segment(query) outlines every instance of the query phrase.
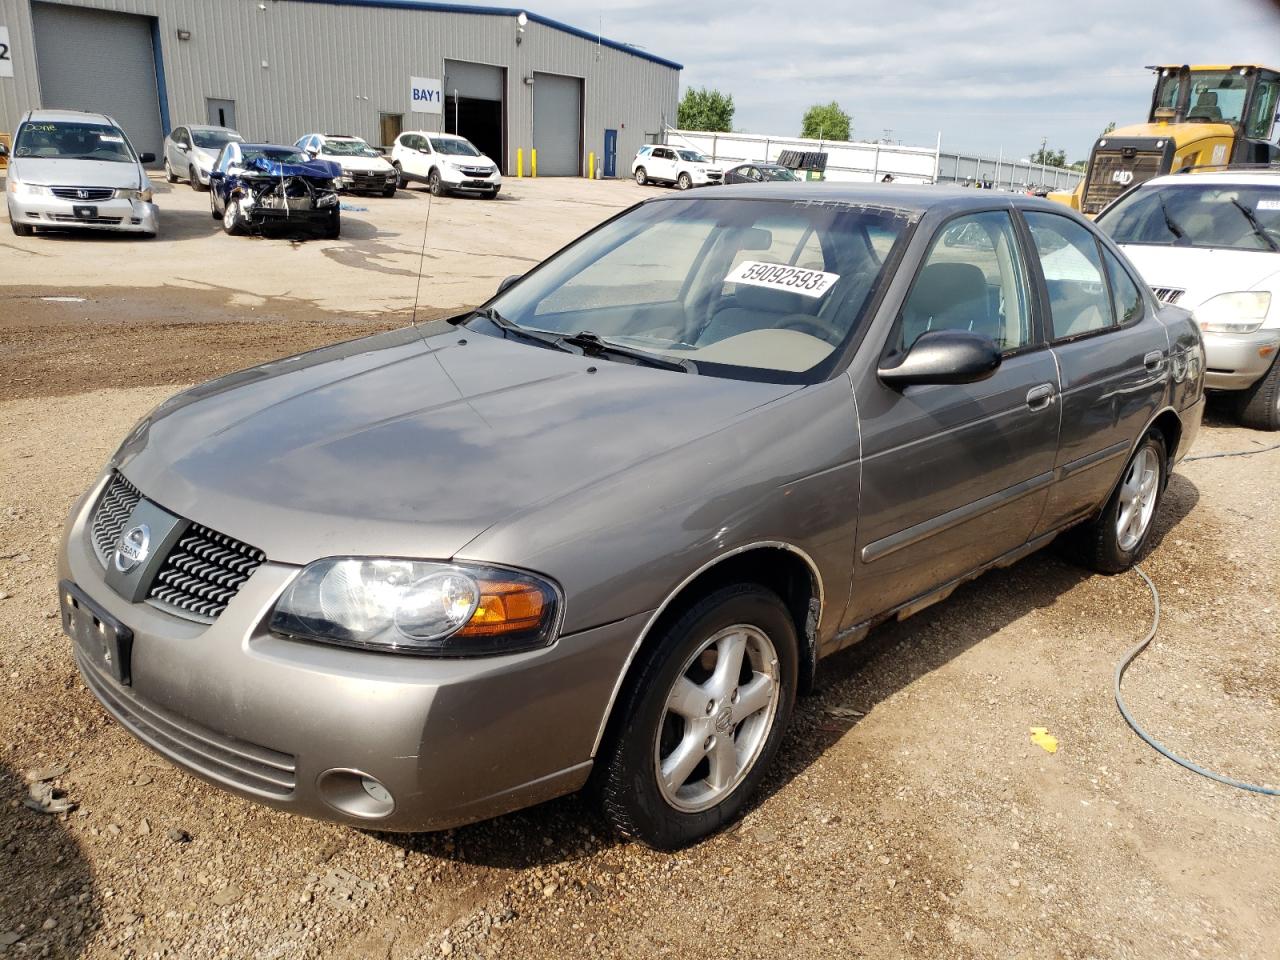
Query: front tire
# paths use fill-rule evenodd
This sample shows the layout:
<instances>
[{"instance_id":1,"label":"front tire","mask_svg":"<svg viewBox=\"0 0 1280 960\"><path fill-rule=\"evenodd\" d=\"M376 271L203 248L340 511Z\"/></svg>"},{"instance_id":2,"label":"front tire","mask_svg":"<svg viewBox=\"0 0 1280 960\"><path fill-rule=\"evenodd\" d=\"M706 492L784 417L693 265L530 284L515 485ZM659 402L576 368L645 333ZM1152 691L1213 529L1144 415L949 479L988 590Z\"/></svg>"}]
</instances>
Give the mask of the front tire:
<instances>
[{"instance_id":1,"label":"front tire","mask_svg":"<svg viewBox=\"0 0 1280 960\"><path fill-rule=\"evenodd\" d=\"M217 204L217 193L211 190L210 193L210 200L211 216L213 220L218 221L222 220L222 215L218 209Z\"/></svg>"},{"instance_id":2,"label":"front tire","mask_svg":"<svg viewBox=\"0 0 1280 960\"><path fill-rule=\"evenodd\" d=\"M776 755L795 703L799 656L795 623L777 594L752 583L720 588L690 607L665 629L634 669L619 699L608 739L598 760L595 788L603 815L617 831L658 849L673 850L701 839L738 817Z\"/></svg>"},{"instance_id":3,"label":"front tire","mask_svg":"<svg viewBox=\"0 0 1280 960\"><path fill-rule=\"evenodd\" d=\"M1152 429L1141 440L1125 467L1119 482L1099 517L1073 532L1080 561L1098 573L1115 574L1128 570L1141 559L1148 545L1167 481L1167 454L1164 435Z\"/></svg>"},{"instance_id":4,"label":"front tire","mask_svg":"<svg viewBox=\"0 0 1280 960\"><path fill-rule=\"evenodd\" d=\"M1254 429L1271 431L1280 430L1280 358L1273 361L1267 373L1251 386L1242 392L1237 404L1237 416L1242 425Z\"/></svg>"},{"instance_id":5,"label":"front tire","mask_svg":"<svg viewBox=\"0 0 1280 960\"><path fill-rule=\"evenodd\" d=\"M199 192L203 192L209 189L209 186L202 183L199 178L198 174L194 167L190 167L188 172L191 186L194 191Z\"/></svg>"},{"instance_id":6,"label":"front tire","mask_svg":"<svg viewBox=\"0 0 1280 960\"><path fill-rule=\"evenodd\" d=\"M427 184L429 192L436 197L442 196L444 192L443 182L438 169L432 169L429 174Z\"/></svg>"},{"instance_id":7,"label":"front tire","mask_svg":"<svg viewBox=\"0 0 1280 960\"><path fill-rule=\"evenodd\" d=\"M12 213L10 213L10 221L12 230L15 235L21 237L31 237L34 233L34 229L31 225L19 223L12 219Z\"/></svg>"},{"instance_id":8,"label":"front tire","mask_svg":"<svg viewBox=\"0 0 1280 960\"><path fill-rule=\"evenodd\" d=\"M687 173L680 173L677 179L677 186L681 191L690 189L693 186L691 176Z\"/></svg>"},{"instance_id":9,"label":"front tire","mask_svg":"<svg viewBox=\"0 0 1280 960\"><path fill-rule=\"evenodd\" d=\"M335 240L340 239L341 229L340 209L335 207L330 213L328 220L321 232L322 239Z\"/></svg>"},{"instance_id":10,"label":"front tire","mask_svg":"<svg viewBox=\"0 0 1280 960\"><path fill-rule=\"evenodd\" d=\"M644 167L639 167L634 172L634 178L637 185L644 186L648 183L647 173Z\"/></svg>"},{"instance_id":11,"label":"front tire","mask_svg":"<svg viewBox=\"0 0 1280 960\"><path fill-rule=\"evenodd\" d=\"M236 236L244 234L246 230L244 218L241 211L239 199L230 199L226 203L222 217L224 231L229 235Z\"/></svg>"},{"instance_id":12,"label":"front tire","mask_svg":"<svg viewBox=\"0 0 1280 960\"><path fill-rule=\"evenodd\" d=\"M382 196L385 198L390 198L395 196L398 188L398 180L396 184L388 185L382 192Z\"/></svg>"}]
</instances>

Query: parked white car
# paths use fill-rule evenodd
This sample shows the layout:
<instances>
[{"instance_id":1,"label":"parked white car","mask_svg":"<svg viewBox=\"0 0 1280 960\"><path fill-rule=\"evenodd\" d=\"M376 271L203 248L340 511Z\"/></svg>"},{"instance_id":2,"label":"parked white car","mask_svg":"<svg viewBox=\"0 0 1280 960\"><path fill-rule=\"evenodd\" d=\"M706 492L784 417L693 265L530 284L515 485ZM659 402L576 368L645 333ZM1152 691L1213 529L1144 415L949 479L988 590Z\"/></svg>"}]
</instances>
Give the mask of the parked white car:
<instances>
[{"instance_id":1,"label":"parked white car","mask_svg":"<svg viewBox=\"0 0 1280 960\"><path fill-rule=\"evenodd\" d=\"M637 184L643 186L649 183L665 183L683 189L721 183L723 179L723 171L714 165L708 158L692 149L662 145L645 145L640 148L632 164L632 174Z\"/></svg>"},{"instance_id":2,"label":"parked white car","mask_svg":"<svg viewBox=\"0 0 1280 960\"><path fill-rule=\"evenodd\" d=\"M116 121L102 114L57 110L34 110L25 113L15 134L7 171L5 193L11 228L17 236L30 236L36 228L79 228L130 232L153 238L158 230L158 212L152 198L152 188L143 164L156 161L151 153L138 154ZM0 144L0 154L10 153Z\"/></svg>"},{"instance_id":3,"label":"parked white car","mask_svg":"<svg viewBox=\"0 0 1280 960\"><path fill-rule=\"evenodd\" d=\"M475 194L491 199L496 197L501 189L502 179L498 165L464 137L448 134L419 131L406 131L396 139L392 153L392 162L399 176L400 185L406 188L411 181L424 182L432 194L438 196L448 192Z\"/></svg>"},{"instance_id":4,"label":"parked white car","mask_svg":"<svg viewBox=\"0 0 1280 960\"><path fill-rule=\"evenodd\" d=\"M397 175L391 164L375 149L362 138L346 135L312 133L299 138L295 143L295 147L310 157L335 162L342 168L342 175L338 180L339 189L350 192L377 193L387 197L393 196L397 188Z\"/></svg>"},{"instance_id":5,"label":"parked white car","mask_svg":"<svg viewBox=\"0 0 1280 960\"><path fill-rule=\"evenodd\" d=\"M243 142L243 137L237 132L225 127L206 125L187 125L174 128L166 138L163 147L163 161L166 180L171 184L183 179L189 181L194 190L201 191L208 189L209 175L223 146L229 142Z\"/></svg>"},{"instance_id":6,"label":"parked white car","mask_svg":"<svg viewBox=\"0 0 1280 960\"><path fill-rule=\"evenodd\" d=\"M1149 180L1118 198L1097 220L1136 265L1159 300L1192 310L1203 332L1206 354L1206 388L1235 392L1241 422L1256 429L1280 430L1280 249L1280 172L1225 171L1212 173L1167 175Z\"/></svg>"}]
</instances>

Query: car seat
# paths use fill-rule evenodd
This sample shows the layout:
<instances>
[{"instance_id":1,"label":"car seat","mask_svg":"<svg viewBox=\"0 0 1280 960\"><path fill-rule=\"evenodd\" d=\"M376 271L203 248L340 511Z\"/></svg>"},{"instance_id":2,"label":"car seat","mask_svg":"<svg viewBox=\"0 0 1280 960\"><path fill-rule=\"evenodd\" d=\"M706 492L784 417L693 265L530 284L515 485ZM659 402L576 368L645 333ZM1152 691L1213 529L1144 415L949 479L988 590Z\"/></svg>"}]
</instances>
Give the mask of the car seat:
<instances>
[{"instance_id":1,"label":"car seat","mask_svg":"<svg viewBox=\"0 0 1280 960\"><path fill-rule=\"evenodd\" d=\"M974 264L958 262L937 262L929 264L921 271L903 309L902 346L908 349L920 335L931 330L950 329L972 330L994 337L1000 337L998 318L994 316L985 273Z\"/></svg>"},{"instance_id":2,"label":"car seat","mask_svg":"<svg viewBox=\"0 0 1280 960\"><path fill-rule=\"evenodd\" d=\"M817 322L816 309L820 300L792 292L740 283L736 287L732 306L719 310L698 339L705 344L755 330L785 327L788 315L802 317L810 323Z\"/></svg>"},{"instance_id":3,"label":"car seat","mask_svg":"<svg viewBox=\"0 0 1280 960\"><path fill-rule=\"evenodd\" d=\"M1187 114L1188 119L1202 119L1217 122L1222 120L1222 114L1218 104L1218 94L1213 91L1203 91L1198 94L1196 104Z\"/></svg>"}]
</instances>

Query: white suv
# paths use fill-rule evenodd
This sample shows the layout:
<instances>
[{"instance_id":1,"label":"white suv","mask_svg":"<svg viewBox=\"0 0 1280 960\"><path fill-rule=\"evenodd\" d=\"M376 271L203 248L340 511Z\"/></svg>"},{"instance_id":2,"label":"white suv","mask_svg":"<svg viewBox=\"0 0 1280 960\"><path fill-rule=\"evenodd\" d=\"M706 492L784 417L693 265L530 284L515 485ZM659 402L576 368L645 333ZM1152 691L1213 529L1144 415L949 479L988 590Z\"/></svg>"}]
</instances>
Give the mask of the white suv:
<instances>
[{"instance_id":1,"label":"white suv","mask_svg":"<svg viewBox=\"0 0 1280 960\"><path fill-rule=\"evenodd\" d=\"M723 181L723 171L715 167L708 158L692 149L661 145L643 145L632 163L632 173L636 183L642 186L648 183L668 183L683 190L696 186L718 184Z\"/></svg>"},{"instance_id":2,"label":"white suv","mask_svg":"<svg viewBox=\"0 0 1280 960\"><path fill-rule=\"evenodd\" d=\"M1206 387L1236 393L1238 416L1247 427L1280 430L1280 260L1280 173L1225 171L1161 176L1147 181L1121 196L1099 215L1097 222L1123 249L1160 300L1192 311L1203 332L1206 355Z\"/></svg>"},{"instance_id":3,"label":"white suv","mask_svg":"<svg viewBox=\"0 0 1280 960\"><path fill-rule=\"evenodd\" d=\"M320 158L337 163L342 169L342 175L339 181L340 189L352 192L379 193L387 197L393 196L397 187L397 175L389 162L363 139L348 135L322 134L306 134L295 142L295 147L313 158Z\"/></svg>"},{"instance_id":4,"label":"white suv","mask_svg":"<svg viewBox=\"0 0 1280 960\"><path fill-rule=\"evenodd\" d=\"M450 134L408 131L396 138L391 159L403 188L411 181L424 182L432 194L438 196L448 192L475 194L492 199L498 195L502 180L497 164L481 152L466 138Z\"/></svg>"}]
</instances>

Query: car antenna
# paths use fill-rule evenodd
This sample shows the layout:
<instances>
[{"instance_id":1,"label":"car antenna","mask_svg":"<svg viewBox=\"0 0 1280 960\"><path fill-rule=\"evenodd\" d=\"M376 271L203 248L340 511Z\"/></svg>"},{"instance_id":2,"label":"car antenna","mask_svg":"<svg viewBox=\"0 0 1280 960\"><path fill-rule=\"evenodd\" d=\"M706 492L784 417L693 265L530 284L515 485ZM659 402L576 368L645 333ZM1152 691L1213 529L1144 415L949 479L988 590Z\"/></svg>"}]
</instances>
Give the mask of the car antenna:
<instances>
[{"instance_id":1,"label":"car antenna","mask_svg":"<svg viewBox=\"0 0 1280 960\"><path fill-rule=\"evenodd\" d=\"M416 327L416 319L422 275L425 261L425 254L430 216L433 203L434 194L428 193L428 206L425 219L419 263L419 269L415 286L415 291L411 325Z\"/></svg>"}]
</instances>

